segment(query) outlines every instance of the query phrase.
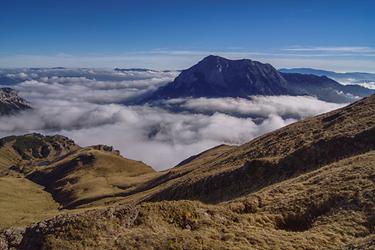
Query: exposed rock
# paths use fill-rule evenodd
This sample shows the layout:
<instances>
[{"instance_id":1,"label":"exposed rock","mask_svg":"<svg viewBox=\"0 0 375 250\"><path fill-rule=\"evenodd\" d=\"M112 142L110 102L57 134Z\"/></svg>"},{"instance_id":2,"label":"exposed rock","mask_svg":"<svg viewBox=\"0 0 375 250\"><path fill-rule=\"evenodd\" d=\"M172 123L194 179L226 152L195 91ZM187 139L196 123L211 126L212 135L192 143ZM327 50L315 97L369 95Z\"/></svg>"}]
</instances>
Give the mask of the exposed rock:
<instances>
[{"instance_id":1,"label":"exposed rock","mask_svg":"<svg viewBox=\"0 0 375 250\"><path fill-rule=\"evenodd\" d=\"M96 150L99 150L109 152L116 153L114 154L120 155L120 151L119 150L115 150L112 146L102 145L104 144L100 144L98 145L90 146L90 148L92 148Z\"/></svg>"},{"instance_id":2,"label":"exposed rock","mask_svg":"<svg viewBox=\"0 0 375 250\"><path fill-rule=\"evenodd\" d=\"M31 108L27 102L22 98L18 95L16 91L10 88L0 88L0 115L8 115L13 114L17 112Z\"/></svg>"},{"instance_id":3,"label":"exposed rock","mask_svg":"<svg viewBox=\"0 0 375 250\"><path fill-rule=\"evenodd\" d=\"M23 237L24 231L25 233L25 228L17 227L15 228L11 228L6 230L2 232L0 232L0 250L5 250L9 249L10 250L14 249L18 249L20 243L21 243Z\"/></svg>"}]
</instances>

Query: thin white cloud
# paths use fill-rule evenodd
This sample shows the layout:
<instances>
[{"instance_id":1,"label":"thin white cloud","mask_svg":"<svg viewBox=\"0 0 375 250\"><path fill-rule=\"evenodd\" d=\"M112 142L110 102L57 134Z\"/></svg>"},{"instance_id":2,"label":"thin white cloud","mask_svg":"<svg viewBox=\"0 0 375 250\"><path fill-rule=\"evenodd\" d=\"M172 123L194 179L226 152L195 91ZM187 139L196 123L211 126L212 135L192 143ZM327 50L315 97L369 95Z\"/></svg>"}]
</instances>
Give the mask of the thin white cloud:
<instances>
[{"instance_id":1,"label":"thin white cloud","mask_svg":"<svg viewBox=\"0 0 375 250\"><path fill-rule=\"evenodd\" d=\"M207 55L212 54L218 55L232 59L239 59L248 58L266 63L270 63L277 68L306 67L324 68L328 70L341 71L354 71L375 72L375 52L359 53L346 52L312 51L285 51L282 53L276 51L272 53L265 52L243 51L210 51L188 50L160 50L134 52L125 53L117 55L73 55L69 56L47 55L4 55L0 57L0 67L6 68L17 67L55 67L59 66L66 67L113 68L117 67L132 68L138 68L142 67L159 70L164 70L168 69L177 70L185 69L190 67Z\"/></svg>"},{"instance_id":2,"label":"thin white cloud","mask_svg":"<svg viewBox=\"0 0 375 250\"><path fill-rule=\"evenodd\" d=\"M323 47L318 46L314 47L304 47L297 46L293 47L287 48L281 50L287 51L298 52L324 52L343 53L341 52L348 53L370 53L375 52L375 48L363 46L339 46L327 47L321 46Z\"/></svg>"}]
</instances>

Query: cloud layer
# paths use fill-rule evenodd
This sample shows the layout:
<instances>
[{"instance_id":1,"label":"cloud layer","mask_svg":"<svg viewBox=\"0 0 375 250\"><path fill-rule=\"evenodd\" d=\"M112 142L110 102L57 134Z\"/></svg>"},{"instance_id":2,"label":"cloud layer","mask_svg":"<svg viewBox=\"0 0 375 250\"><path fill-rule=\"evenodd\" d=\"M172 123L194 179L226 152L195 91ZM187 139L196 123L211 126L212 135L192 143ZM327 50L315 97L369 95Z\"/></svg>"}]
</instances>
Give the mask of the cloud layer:
<instances>
[{"instance_id":1,"label":"cloud layer","mask_svg":"<svg viewBox=\"0 0 375 250\"><path fill-rule=\"evenodd\" d=\"M324 52L343 53L371 53L375 52L375 49L371 47L359 46L344 46L328 47L320 46L312 47L308 47L294 46L296 47L292 47L283 49L285 51L309 52Z\"/></svg>"},{"instance_id":2,"label":"cloud layer","mask_svg":"<svg viewBox=\"0 0 375 250\"><path fill-rule=\"evenodd\" d=\"M173 99L166 101L167 104L180 107L195 112L211 114L217 112L243 117L262 118L266 118L273 114L285 118L290 118L299 119L342 107L343 106L335 103L329 103L322 101L310 96L255 96L250 99L236 98L217 98Z\"/></svg>"},{"instance_id":3,"label":"cloud layer","mask_svg":"<svg viewBox=\"0 0 375 250\"><path fill-rule=\"evenodd\" d=\"M157 169L163 169L171 167L185 158L222 143L233 144L240 144L260 135L296 121L302 118L331 110L340 107L340 105L323 102L311 97L302 96L298 97L285 96L273 97L258 96L248 100L237 98L219 98L177 99L166 101L162 107L144 106L127 106L122 104L133 98L143 95L172 80L177 72L136 71L122 71L83 69L79 70L54 70L36 69L11 72L2 72L1 74L18 74L23 80L14 86L24 98L30 101L34 109L15 116L0 118L0 136L38 132L49 134L62 134L72 138L80 145L104 144L113 145L126 157L143 161Z\"/></svg>"}]
</instances>

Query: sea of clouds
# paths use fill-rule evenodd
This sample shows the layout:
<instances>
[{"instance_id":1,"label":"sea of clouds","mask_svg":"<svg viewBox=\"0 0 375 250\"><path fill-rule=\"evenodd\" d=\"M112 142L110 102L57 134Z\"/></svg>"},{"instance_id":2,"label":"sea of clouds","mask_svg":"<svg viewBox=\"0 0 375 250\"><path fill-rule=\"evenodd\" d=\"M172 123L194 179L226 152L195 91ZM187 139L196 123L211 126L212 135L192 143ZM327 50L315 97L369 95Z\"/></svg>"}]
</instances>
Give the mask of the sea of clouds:
<instances>
[{"instance_id":1,"label":"sea of clouds","mask_svg":"<svg viewBox=\"0 0 375 250\"><path fill-rule=\"evenodd\" d=\"M111 145L120 150L124 157L140 160L159 170L171 167L188 157L214 146L224 143L229 144L239 144L244 143L258 136L306 117L329 111L344 106L341 104L329 103L306 96L255 96L250 99L232 98L191 98L166 100L158 105L128 105L131 101L150 93L159 87L173 80L179 73L174 71L128 70L124 71L99 69L10 69L0 71L0 76L18 80L10 86L18 91L20 95L30 102L32 109L13 116L0 117L0 137L16 134L39 132L45 134L61 134L69 137L82 146L97 144Z\"/></svg>"}]
</instances>

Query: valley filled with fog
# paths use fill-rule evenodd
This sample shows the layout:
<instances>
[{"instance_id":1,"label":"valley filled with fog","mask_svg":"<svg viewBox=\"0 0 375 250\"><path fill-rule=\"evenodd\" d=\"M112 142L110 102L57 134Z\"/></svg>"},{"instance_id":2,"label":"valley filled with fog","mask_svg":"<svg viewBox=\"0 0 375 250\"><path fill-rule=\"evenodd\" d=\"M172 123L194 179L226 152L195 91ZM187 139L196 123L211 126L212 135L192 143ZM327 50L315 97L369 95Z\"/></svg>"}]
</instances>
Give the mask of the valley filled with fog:
<instances>
[{"instance_id":1,"label":"valley filled with fog","mask_svg":"<svg viewBox=\"0 0 375 250\"><path fill-rule=\"evenodd\" d=\"M250 99L234 98L181 98L165 100L155 105L129 105L136 99L151 93L161 86L173 80L180 72L172 71L155 71L138 69L128 70L79 69L4 69L0 71L3 86L8 86L17 90L20 96L27 100L34 109L21 112L17 115L0 117L0 137L36 132L46 134L61 134L69 137L82 146L97 144L113 145L125 157L143 161L158 170L169 168L188 157L219 144L242 144L253 138L304 118L336 109L346 105L321 101L311 96L255 96Z\"/></svg>"}]
</instances>

